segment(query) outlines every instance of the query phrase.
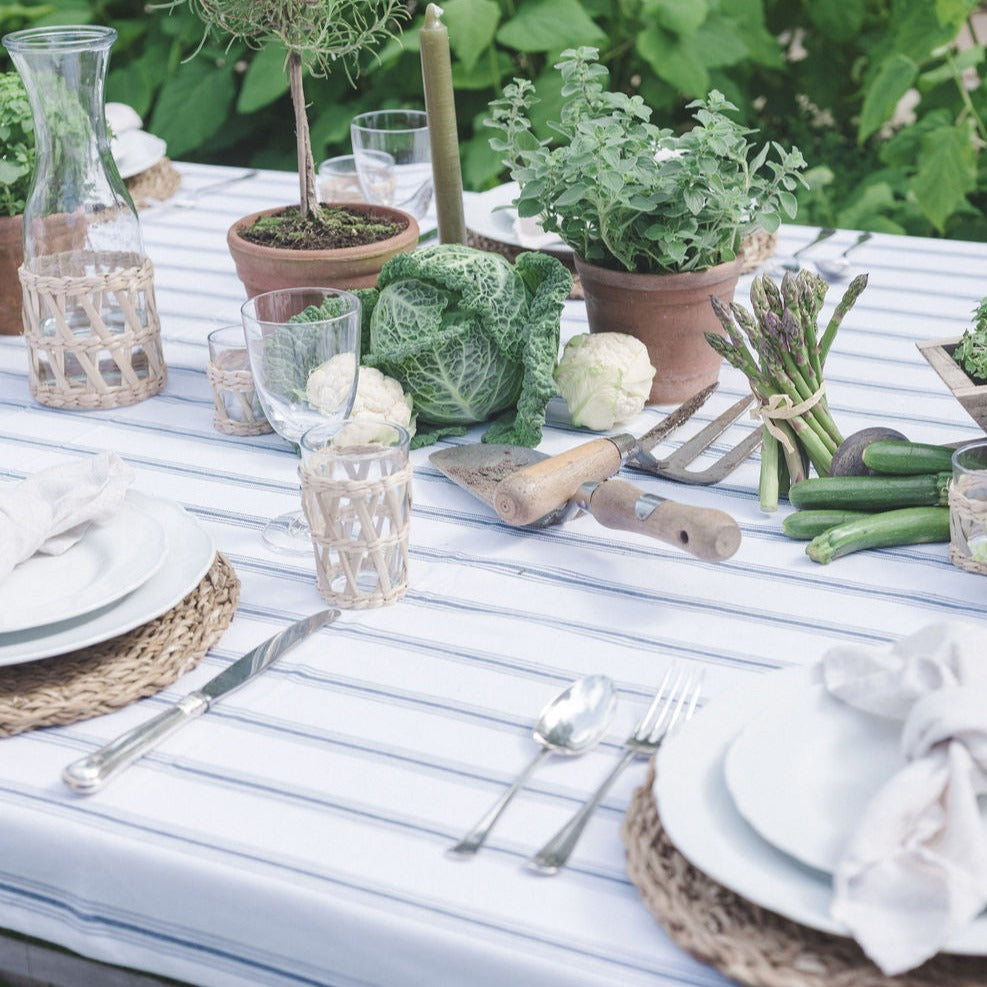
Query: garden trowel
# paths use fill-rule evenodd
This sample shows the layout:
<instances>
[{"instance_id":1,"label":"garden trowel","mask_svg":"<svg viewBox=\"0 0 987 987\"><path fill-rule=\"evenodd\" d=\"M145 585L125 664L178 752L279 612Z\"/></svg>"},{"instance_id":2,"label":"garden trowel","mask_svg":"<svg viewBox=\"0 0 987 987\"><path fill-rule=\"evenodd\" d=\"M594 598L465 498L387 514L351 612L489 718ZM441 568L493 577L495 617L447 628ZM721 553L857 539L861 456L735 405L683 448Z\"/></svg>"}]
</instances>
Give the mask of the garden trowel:
<instances>
[{"instance_id":1,"label":"garden trowel","mask_svg":"<svg viewBox=\"0 0 987 987\"><path fill-rule=\"evenodd\" d=\"M562 522L582 511L590 512L603 526L645 534L709 561L721 561L733 555L740 545L741 533L735 520L723 511L686 505L649 494L619 478L581 484L572 495L528 523L539 528ZM447 448L433 453L429 457L434 466L464 489L496 509L496 492L501 482L518 470L548 458L538 451L518 446L490 444L471 444ZM542 501L541 492L535 483L533 496Z\"/></svg>"}]
</instances>

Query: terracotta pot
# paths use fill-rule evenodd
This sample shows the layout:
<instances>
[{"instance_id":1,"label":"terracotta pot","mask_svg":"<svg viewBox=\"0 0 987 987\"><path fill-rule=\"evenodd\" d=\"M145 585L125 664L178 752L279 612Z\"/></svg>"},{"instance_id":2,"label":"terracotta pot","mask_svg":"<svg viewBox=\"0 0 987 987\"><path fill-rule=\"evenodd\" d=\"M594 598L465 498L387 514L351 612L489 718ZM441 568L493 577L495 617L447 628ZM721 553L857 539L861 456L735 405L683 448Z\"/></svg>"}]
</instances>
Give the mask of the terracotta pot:
<instances>
[{"instance_id":1,"label":"terracotta pot","mask_svg":"<svg viewBox=\"0 0 987 987\"><path fill-rule=\"evenodd\" d=\"M283 206L258 212L238 220L228 231L227 242L235 263L238 276L243 283L249 297L277 288L306 287L362 288L374 286L381 268L387 260L399 253L413 250L418 243L419 227L414 217L402 211L388 207L363 203L344 203L346 208L369 212L387 219L407 222L406 228L398 235L374 244L337 249L317 250L299 250L269 247L252 243L240 237L239 231L250 227L261 217L277 214L287 208Z\"/></svg>"},{"instance_id":2,"label":"terracotta pot","mask_svg":"<svg viewBox=\"0 0 987 987\"><path fill-rule=\"evenodd\" d=\"M22 215L10 217L0 217L0 334L19 334L23 332L22 311L22 289L17 272L23 261L23 230Z\"/></svg>"},{"instance_id":3,"label":"terracotta pot","mask_svg":"<svg viewBox=\"0 0 987 987\"><path fill-rule=\"evenodd\" d=\"M708 299L714 294L726 303L732 301L743 263L742 258L704 271L671 274L644 274L613 270L588 263L576 257L576 267L585 297L590 332L615 331L632 335L645 342L656 372L648 403L664 404L681 402L718 379L722 360L704 338L707 331L724 333Z\"/></svg>"}]
</instances>

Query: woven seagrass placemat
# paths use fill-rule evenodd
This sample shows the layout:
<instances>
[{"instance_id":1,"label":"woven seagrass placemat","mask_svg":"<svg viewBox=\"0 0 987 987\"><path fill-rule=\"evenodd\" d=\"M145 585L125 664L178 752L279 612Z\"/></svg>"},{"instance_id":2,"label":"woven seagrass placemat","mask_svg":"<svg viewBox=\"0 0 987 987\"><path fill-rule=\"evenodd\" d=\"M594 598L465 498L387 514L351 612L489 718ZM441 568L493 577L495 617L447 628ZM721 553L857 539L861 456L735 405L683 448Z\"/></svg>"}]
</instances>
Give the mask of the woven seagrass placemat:
<instances>
[{"instance_id":1,"label":"woven seagrass placemat","mask_svg":"<svg viewBox=\"0 0 987 987\"><path fill-rule=\"evenodd\" d=\"M232 566L222 555L218 553L211 567L195 589L167 613L131 631L107 641L57 658L44 659L0 668L0 738L45 726L62 725L104 714L162 690L197 665L230 624L237 605L240 583Z\"/></svg>"},{"instance_id":2,"label":"woven seagrass placemat","mask_svg":"<svg viewBox=\"0 0 987 987\"><path fill-rule=\"evenodd\" d=\"M866 957L853 940L810 929L761 908L715 882L693 866L677 851L662 827L652 790L654 771L653 761L644 784L634 794L621 831L626 850L628 873L649 910L677 945L745 987L983 987L987 982L987 958L939 955L914 971L892 978L884 975Z\"/></svg>"},{"instance_id":3,"label":"woven seagrass placemat","mask_svg":"<svg viewBox=\"0 0 987 987\"><path fill-rule=\"evenodd\" d=\"M154 202L159 202L169 198L177 192L183 178L168 158L163 158L149 168L125 180L126 185L137 208L142 209Z\"/></svg>"}]
</instances>

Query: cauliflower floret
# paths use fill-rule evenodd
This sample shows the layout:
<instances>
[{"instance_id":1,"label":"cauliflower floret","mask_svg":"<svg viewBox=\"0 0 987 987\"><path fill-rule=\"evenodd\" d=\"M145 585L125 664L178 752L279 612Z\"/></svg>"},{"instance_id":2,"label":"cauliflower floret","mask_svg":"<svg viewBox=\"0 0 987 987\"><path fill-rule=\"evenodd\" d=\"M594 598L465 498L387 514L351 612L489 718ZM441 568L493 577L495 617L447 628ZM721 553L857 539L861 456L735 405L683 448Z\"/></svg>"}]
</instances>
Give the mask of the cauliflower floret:
<instances>
[{"instance_id":1,"label":"cauliflower floret","mask_svg":"<svg viewBox=\"0 0 987 987\"><path fill-rule=\"evenodd\" d=\"M614 332L577 334L567 342L554 375L559 391L567 405L574 425L598 431L605 431L631 418L642 410L648 398L656 369L651 365L647 348L640 340L627 334Z\"/></svg>"},{"instance_id":2,"label":"cauliflower floret","mask_svg":"<svg viewBox=\"0 0 987 987\"><path fill-rule=\"evenodd\" d=\"M350 417L352 419L370 418L387 420L404 427L413 437L416 425L411 397L405 393L398 381L385 375L376 368L360 366L357 391ZM354 354L341 353L315 368L310 374L307 382L306 393L309 403L327 413L335 412L343 401L352 379Z\"/></svg>"}]
</instances>

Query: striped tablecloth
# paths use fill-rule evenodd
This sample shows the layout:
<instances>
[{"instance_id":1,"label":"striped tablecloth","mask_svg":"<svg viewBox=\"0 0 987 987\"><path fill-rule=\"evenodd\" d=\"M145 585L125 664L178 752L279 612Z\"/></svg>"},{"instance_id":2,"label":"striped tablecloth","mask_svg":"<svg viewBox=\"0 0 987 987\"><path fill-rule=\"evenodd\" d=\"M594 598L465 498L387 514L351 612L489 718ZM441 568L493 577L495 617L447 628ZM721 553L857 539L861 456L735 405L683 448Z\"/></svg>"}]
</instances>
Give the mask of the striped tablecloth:
<instances>
[{"instance_id":1,"label":"striped tablecloth","mask_svg":"<svg viewBox=\"0 0 987 987\"><path fill-rule=\"evenodd\" d=\"M196 670L167 691L110 716L0 741L0 925L96 958L202 985L289 985L629 987L724 984L723 977L679 952L647 913L625 873L619 829L631 790L645 776L643 761L624 774L594 818L569 868L553 880L532 876L522 865L602 778L671 659L706 668L706 698L770 670L816 661L834 642L885 642L944 617L982 622L987 581L950 566L944 544L867 552L819 567L780 533L781 517L759 512L755 459L714 488L686 487L628 472L645 490L733 513L743 529L743 547L725 564L709 564L639 536L603 529L589 516L550 530L511 530L415 454L410 592L393 608L345 615L92 798L73 797L59 781L63 765L158 711L291 621L320 607L312 561L273 555L259 540L265 520L298 504L295 455L278 437L230 438L213 430L205 338L209 328L237 321L242 292L224 243L228 224L246 212L295 200L294 176L266 172L205 195L191 208L174 204L143 213L143 234L154 265L169 378L166 393L130 408L71 414L36 405L28 394L24 341L0 337L0 478L13 481L51 464L114 449L136 469L140 491L182 503L232 561L243 584L240 605L230 630ZM987 287L987 245L877 235L853 255L871 282L838 335L826 372L833 415L845 433L889 423L919 441L965 441L981 434L915 348L916 341L960 334ZM609 673L619 686L618 716L602 746L578 760L550 759L504 817L484 851L471 863L450 862L442 852L477 820L535 751L530 729L543 703L579 675ZM742 377L725 367L720 389L699 417L706 421L746 391ZM182 196L237 171L185 165ZM585 437L562 424L546 430L542 450L560 452ZM780 254L808 241L816 231L791 226L781 231ZM585 331L583 304L569 302L562 335ZM643 432L667 409L646 409L628 430ZM856 237L845 230L818 252L835 255ZM753 427L745 420L726 441Z\"/></svg>"}]
</instances>

